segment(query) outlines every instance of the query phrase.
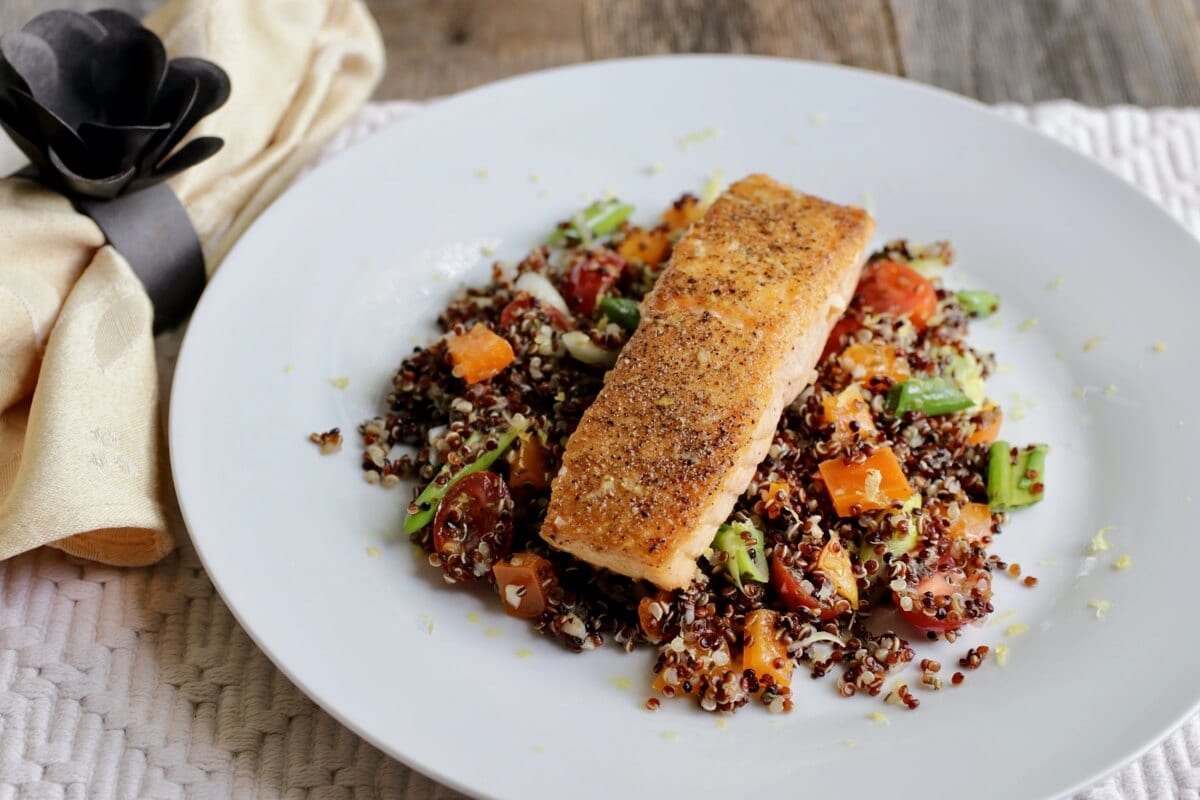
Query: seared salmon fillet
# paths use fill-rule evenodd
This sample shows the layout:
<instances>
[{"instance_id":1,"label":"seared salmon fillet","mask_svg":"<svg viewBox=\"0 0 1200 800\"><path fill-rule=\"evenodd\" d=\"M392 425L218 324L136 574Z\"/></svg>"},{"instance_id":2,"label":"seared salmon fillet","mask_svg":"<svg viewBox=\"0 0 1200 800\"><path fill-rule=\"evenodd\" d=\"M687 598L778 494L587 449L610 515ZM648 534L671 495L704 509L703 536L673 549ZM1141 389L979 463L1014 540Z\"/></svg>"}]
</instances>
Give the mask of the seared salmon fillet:
<instances>
[{"instance_id":1,"label":"seared salmon fillet","mask_svg":"<svg viewBox=\"0 0 1200 800\"><path fill-rule=\"evenodd\" d=\"M850 301L875 223L864 211L804 195L764 175L752 175L732 185L679 242L667 267L642 305L642 320L568 443L540 534L548 543L594 565L668 589L684 588L694 579L697 558L710 544L767 453L783 409L814 379L816 363L832 327Z\"/></svg>"}]
</instances>

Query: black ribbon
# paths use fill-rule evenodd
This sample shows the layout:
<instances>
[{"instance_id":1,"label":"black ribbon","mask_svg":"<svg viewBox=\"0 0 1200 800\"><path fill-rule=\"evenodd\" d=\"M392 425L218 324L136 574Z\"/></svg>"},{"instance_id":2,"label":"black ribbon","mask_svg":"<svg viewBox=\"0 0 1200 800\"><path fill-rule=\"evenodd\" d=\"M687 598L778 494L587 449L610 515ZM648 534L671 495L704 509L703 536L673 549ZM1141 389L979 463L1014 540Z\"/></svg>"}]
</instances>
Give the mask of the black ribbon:
<instances>
[{"instance_id":1,"label":"black ribbon","mask_svg":"<svg viewBox=\"0 0 1200 800\"><path fill-rule=\"evenodd\" d=\"M65 194L80 212L90 216L143 282L155 308L155 333L182 322L194 307L204 287L206 274L201 245L184 207L164 181L214 155L224 144L219 137L198 137L181 144L195 124L225 103L231 90L227 74L215 64L198 58L167 59L162 41L131 15L108 9L85 14L56 9L37 16L20 31L0 35L0 125L33 163L20 173Z\"/></svg>"}]
</instances>

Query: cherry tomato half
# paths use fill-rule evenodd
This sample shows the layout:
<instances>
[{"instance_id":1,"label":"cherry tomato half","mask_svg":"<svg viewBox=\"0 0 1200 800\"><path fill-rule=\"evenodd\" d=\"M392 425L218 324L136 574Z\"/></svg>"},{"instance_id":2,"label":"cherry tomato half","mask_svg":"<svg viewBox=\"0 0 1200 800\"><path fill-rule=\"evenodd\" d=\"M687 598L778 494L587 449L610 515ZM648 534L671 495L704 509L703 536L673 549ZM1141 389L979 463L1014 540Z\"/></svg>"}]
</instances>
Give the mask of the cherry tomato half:
<instances>
[{"instance_id":1,"label":"cherry tomato half","mask_svg":"<svg viewBox=\"0 0 1200 800\"><path fill-rule=\"evenodd\" d=\"M821 362L833 354L841 352L845 345L845 338L861 329L862 324L858 316L842 316L834 326L826 342L824 350L821 356Z\"/></svg>"},{"instance_id":2,"label":"cherry tomato half","mask_svg":"<svg viewBox=\"0 0 1200 800\"><path fill-rule=\"evenodd\" d=\"M625 266L624 260L615 253L602 250L589 255L575 264L565 279L561 288L569 306L574 312L587 316L593 313L600 297L618 280Z\"/></svg>"},{"instance_id":3,"label":"cherry tomato half","mask_svg":"<svg viewBox=\"0 0 1200 800\"><path fill-rule=\"evenodd\" d=\"M432 537L433 545L446 576L452 581L470 582L485 576L498 561L507 556L511 549L513 532L511 495L503 477L487 471L472 473L451 486L439 506L433 522Z\"/></svg>"},{"instance_id":4,"label":"cherry tomato half","mask_svg":"<svg viewBox=\"0 0 1200 800\"><path fill-rule=\"evenodd\" d=\"M920 606L921 598L926 592L937 598L948 597L956 593L969 594L973 588L980 588L985 598L990 597L990 574L985 570L976 571L969 574L960 568L946 565L921 580L907 596L912 599L913 607L906 611L901 604L901 596L897 593L894 597L895 604L901 616L910 624L919 630L940 633L958 629L969 620L940 618L925 614Z\"/></svg>"},{"instance_id":5,"label":"cherry tomato half","mask_svg":"<svg viewBox=\"0 0 1200 800\"><path fill-rule=\"evenodd\" d=\"M832 600L823 603L814 593L815 589L812 583L804 578L803 574L787 566L777 557L773 555L770 566L770 584L775 590L784 606L792 611L798 611L803 608L814 612L823 622L837 617L837 612L832 604Z\"/></svg>"},{"instance_id":6,"label":"cherry tomato half","mask_svg":"<svg viewBox=\"0 0 1200 800\"><path fill-rule=\"evenodd\" d=\"M511 328L520 318L533 309L555 328L563 332L571 327L567 318L560 310L540 301L526 293L520 292L502 310L500 318L500 327L506 329Z\"/></svg>"},{"instance_id":7,"label":"cherry tomato half","mask_svg":"<svg viewBox=\"0 0 1200 800\"><path fill-rule=\"evenodd\" d=\"M908 316L918 330L923 330L937 311L937 294L931 282L907 265L884 259L868 266L857 288L857 294L861 296L865 308L872 312Z\"/></svg>"}]
</instances>

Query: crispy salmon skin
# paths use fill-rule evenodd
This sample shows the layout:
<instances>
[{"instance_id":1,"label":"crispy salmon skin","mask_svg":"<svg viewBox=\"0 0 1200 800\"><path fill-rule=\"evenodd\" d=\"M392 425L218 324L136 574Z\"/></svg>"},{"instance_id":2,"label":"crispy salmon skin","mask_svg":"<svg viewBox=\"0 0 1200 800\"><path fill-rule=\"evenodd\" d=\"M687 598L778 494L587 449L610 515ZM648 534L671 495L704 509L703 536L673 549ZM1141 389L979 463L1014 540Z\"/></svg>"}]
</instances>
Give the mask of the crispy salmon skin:
<instances>
[{"instance_id":1,"label":"crispy salmon skin","mask_svg":"<svg viewBox=\"0 0 1200 800\"><path fill-rule=\"evenodd\" d=\"M752 175L732 184L676 246L671 260L642 306L642 321L567 444L541 534L548 543L594 565L668 589L685 588L694 577L697 562L765 457L783 409L812 381L816 362L832 327L850 300L875 224L866 212L799 193L765 175Z\"/></svg>"}]
</instances>

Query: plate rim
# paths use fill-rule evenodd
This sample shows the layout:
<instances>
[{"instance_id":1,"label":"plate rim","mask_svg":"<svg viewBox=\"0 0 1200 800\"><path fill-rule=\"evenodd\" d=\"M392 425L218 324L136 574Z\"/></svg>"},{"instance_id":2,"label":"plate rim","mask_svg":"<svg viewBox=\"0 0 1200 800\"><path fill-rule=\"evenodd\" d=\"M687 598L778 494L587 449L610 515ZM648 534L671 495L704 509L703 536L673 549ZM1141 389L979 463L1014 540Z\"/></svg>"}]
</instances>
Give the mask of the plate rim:
<instances>
[{"instance_id":1,"label":"plate rim","mask_svg":"<svg viewBox=\"0 0 1200 800\"><path fill-rule=\"evenodd\" d=\"M1141 202L1193 240L1200 251L1200 240L1186 225L1140 187L1094 159L1039 130L996 112L995 106L949 90L905 77L847 65L769 55L719 53L686 53L600 59L535 70L495 80L449 95L418 102L422 113L435 113L444 106L452 106L502 87L524 83L534 83L568 73L597 71L619 65L687 61L726 64L748 62L808 69L844 75L938 98L1023 135L1055 147L1059 155L1083 164L1117 188L1135 194ZM398 751L325 700L324 693L307 684L289 666L276 657L260 632L228 598L227 591L193 529L181 490L174 450L179 428L177 409L180 395L175 389L193 348L191 320L212 301L209 290L228 270L216 269L193 311L178 352L167 410L167 442L171 486L188 538L208 577L237 623L280 671L317 706L382 753L442 785L472 797L495 798L482 784L477 786ZM1060 791L1057 797L1068 797L1113 775L1162 743L1200 710L1200 686L1191 701L1164 729L1124 756ZM345 157L368 141L405 121L396 119L367 134L300 175L260 212L221 260L223 265L240 249L246 233L271 213L280 198L304 186L313 176L338 167Z\"/></svg>"}]
</instances>

